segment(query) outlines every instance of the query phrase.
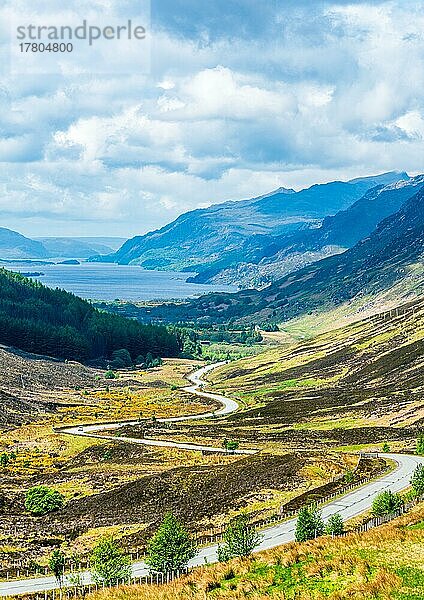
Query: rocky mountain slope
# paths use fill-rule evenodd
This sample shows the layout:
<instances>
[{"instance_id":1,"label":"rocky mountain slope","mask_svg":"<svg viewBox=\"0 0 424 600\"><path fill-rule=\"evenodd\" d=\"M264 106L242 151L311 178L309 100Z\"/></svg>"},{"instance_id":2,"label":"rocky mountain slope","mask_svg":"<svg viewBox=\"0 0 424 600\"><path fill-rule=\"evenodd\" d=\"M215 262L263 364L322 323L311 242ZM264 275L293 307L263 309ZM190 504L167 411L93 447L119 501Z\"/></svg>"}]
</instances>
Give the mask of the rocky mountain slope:
<instances>
[{"instance_id":1,"label":"rocky mountain slope","mask_svg":"<svg viewBox=\"0 0 424 600\"><path fill-rule=\"evenodd\" d=\"M333 216L326 217L319 228L302 230L289 235L276 237L271 240L264 238L260 240L246 240L244 255L251 259L223 267L219 264L202 271L189 281L199 283L237 284L240 288L255 287L262 287L313 262L344 251L372 232L380 221L399 210L403 203L424 185L424 176L420 175L407 180L401 180L386 186L382 185L371 189L361 198L345 210L340 211Z\"/></svg>"},{"instance_id":2,"label":"rocky mountain slope","mask_svg":"<svg viewBox=\"0 0 424 600\"><path fill-rule=\"evenodd\" d=\"M398 212L382 221L372 233L346 252L319 261L285 277L262 290L246 290L233 294L210 294L182 305L171 305L152 307L139 315L143 318L154 319L224 321L231 319L259 322L282 321L312 311L322 311L359 297L364 298L374 297L396 286L421 296L424 288L424 190L420 190L405 203Z\"/></svg>"},{"instance_id":3,"label":"rocky mountain slope","mask_svg":"<svg viewBox=\"0 0 424 600\"><path fill-rule=\"evenodd\" d=\"M259 198L215 205L205 209L200 209L183 214L173 222L158 230L129 240L115 253L97 260L127 264L137 264L149 269L189 270L197 271L218 263L222 259L221 267L246 260L246 248L244 244L246 240L252 240L254 252L255 239L259 239L262 245L276 236L289 234L307 226L318 226L323 218L348 207L370 189L378 185L386 185L408 177L406 173L391 172L377 176L356 179L348 182L338 181L320 185L316 185L298 192L282 188Z\"/></svg>"}]
</instances>

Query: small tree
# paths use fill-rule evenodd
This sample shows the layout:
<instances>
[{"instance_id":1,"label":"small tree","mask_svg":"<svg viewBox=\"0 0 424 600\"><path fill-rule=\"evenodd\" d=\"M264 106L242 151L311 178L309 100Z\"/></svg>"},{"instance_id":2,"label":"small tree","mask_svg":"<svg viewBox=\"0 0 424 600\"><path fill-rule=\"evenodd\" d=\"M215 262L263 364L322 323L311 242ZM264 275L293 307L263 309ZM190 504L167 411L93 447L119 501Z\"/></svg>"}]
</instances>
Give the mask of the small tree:
<instances>
[{"instance_id":1,"label":"small tree","mask_svg":"<svg viewBox=\"0 0 424 600\"><path fill-rule=\"evenodd\" d=\"M248 515L241 514L231 520L224 534L224 544L218 547L218 558L221 563L236 557L246 557L250 555L256 547L260 544L262 537L254 528L249 525Z\"/></svg>"},{"instance_id":2,"label":"small tree","mask_svg":"<svg viewBox=\"0 0 424 600\"><path fill-rule=\"evenodd\" d=\"M151 368L153 365L154 360L153 355L149 352L148 352L145 359L144 366L145 369Z\"/></svg>"},{"instance_id":3,"label":"small tree","mask_svg":"<svg viewBox=\"0 0 424 600\"><path fill-rule=\"evenodd\" d=\"M228 451L232 451L236 450L239 446L239 442L234 440L230 440L224 439L223 446L224 449Z\"/></svg>"},{"instance_id":4,"label":"small tree","mask_svg":"<svg viewBox=\"0 0 424 600\"><path fill-rule=\"evenodd\" d=\"M93 567L92 575L97 584L108 586L112 586L122 581L127 581L131 576L131 565L129 557L125 555L116 545L113 538L103 538L93 550L91 557L91 563Z\"/></svg>"},{"instance_id":5,"label":"small tree","mask_svg":"<svg viewBox=\"0 0 424 600\"><path fill-rule=\"evenodd\" d=\"M387 453L391 452L390 451L390 447L388 443L386 442L385 442L382 447L382 452Z\"/></svg>"},{"instance_id":6,"label":"small tree","mask_svg":"<svg viewBox=\"0 0 424 600\"><path fill-rule=\"evenodd\" d=\"M354 472L350 469L347 471L346 471L343 477L343 478L346 484L347 482L348 484L353 482L355 478Z\"/></svg>"},{"instance_id":7,"label":"small tree","mask_svg":"<svg viewBox=\"0 0 424 600\"><path fill-rule=\"evenodd\" d=\"M6 453L2 453L0 456L0 465L1 467L5 467L8 465L10 458L9 460L9 455Z\"/></svg>"},{"instance_id":8,"label":"small tree","mask_svg":"<svg viewBox=\"0 0 424 600\"><path fill-rule=\"evenodd\" d=\"M295 539L300 542L316 538L324 533L324 524L320 512L316 506L312 505L313 506L307 506L300 509L296 525L295 534Z\"/></svg>"},{"instance_id":9,"label":"small tree","mask_svg":"<svg viewBox=\"0 0 424 600\"><path fill-rule=\"evenodd\" d=\"M163 573L169 573L184 569L197 552L196 546L185 529L172 513L168 513L157 531L148 543L146 563L152 571Z\"/></svg>"},{"instance_id":10,"label":"small tree","mask_svg":"<svg viewBox=\"0 0 424 600\"><path fill-rule=\"evenodd\" d=\"M71 571L67 576L68 583L74 588L76 598L77 597L81 597L85 598L87 592L86 585L85 577L83 572L79 570L81 567L80 561L77 555L73 554L70 558L71 563L73 567Z\"/></svg>"},{"instance_id":11,"label":"small tree","mask_svg":"<svg viewBox=\"0 0 424 600\"><path fill-rule=\"evenodd\" d=\"M389 490L385 490L376 496L373 502L371 511L374 516L379 516L393 514L402 507L403 501L400 495L393 492Z\"/></svg>"},{"instance_id":12,"label":"small tree","mask_svg":"<svg viewBox=\"0 0 424 600\"><path fill-rule=\"evenodd\" d=\"M344 530L344 523L342 518L340 514L336 512L336 514L330 516L327 523L325 528L325 532L329 535L333 535L335 536L343 534Z\"/></svg>"},{"instance_id":13,"label":"small tree","mask_svg":"<svg viewBox=\"0 0 424 600\"><path fill-rule=\"evenodd\" d=\"M422 433L418 436L417 441L416 450L416 454L420 455L424 455L424 433Z\"/></svg>"},{"instance_id":14,"label":"small tree","mask_svg":"<svg viewBox=\"0 0 424 600\"><path fill-rule=\"evenodd\" d=\"M25 496L25 508L35 516L45 515L46 514L58 510L64 506L64 496L56 490L53 490L46 486L35 486L28 490Z\"/></svg>"},{"instance_id":15,"label":"small tree","mask_svg":"<svg viewBox=\"0 0 424 600\"><path fill-rule=\"evenodd\" d=\"M410 482L414 492L416 496L420 496L424 494L424 465L422 463L416 467L414 471Z\"/></svg>"},{"instance_id":16,"label":"small tree","mask_svg":"<svg viewBox=\"0 0 424 600\"><path fill-rule=\"evenodd\" d=\"M128 350L124 348L124 349L115 350L112 354L112 358L111 365L112 368L123 368L132 366L132 359L130 354Z\"/></svg>"},{"instance_id":17,"label":"small tree","mask_svg":"<svg viewBox=\"0 0 424 600\"><path fill-rule=\"evenodd\" d=\"M64 553L57 549L52 552L49 561L49 568L53 573L60 587L62 587L64 573L65 563L65 557Z\"/></svg>"}]
</instances>

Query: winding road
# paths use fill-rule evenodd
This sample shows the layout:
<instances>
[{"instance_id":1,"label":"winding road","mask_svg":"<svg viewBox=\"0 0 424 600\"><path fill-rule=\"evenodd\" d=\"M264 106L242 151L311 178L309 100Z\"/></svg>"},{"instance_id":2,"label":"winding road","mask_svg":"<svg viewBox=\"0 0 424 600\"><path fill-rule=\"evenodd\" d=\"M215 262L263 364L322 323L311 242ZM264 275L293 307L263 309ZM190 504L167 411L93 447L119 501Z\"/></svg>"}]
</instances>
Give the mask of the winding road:
<instances>
[{"instance_id":1,"label":"winding road","mask_svg":"<svg viewBox=\"0 0 424 600\"><path fill-rule=\"evenodd\" d=\"M96 432L112 430L126 426L136 425L141 422L137 420L129 420L110 423L83 425L72 427L56 428L57 433L116 441L152 446L177 448L186 450L238 454L255 454L257 450L226 450L221 447L217 447L164 440L158 440L142 438L133 438L116 436L100 435ZM187 376L192 385L182 388L187 392L202 398L211 399L219 403L222 407L213 412L206 412L201 414L167 418L158 418L157 423L169 423L203 419L225 416L237 411L239 407L236 401L224 396L201 390L208 383L201 378L211 371L227 363L221 362L205 366Z\"/></svg>"},{"instance_id":2,"label":"winding road","mask_svg":"<svg viewBox=\"0 0 424 600\"><path fill-rule=\"evenodd\" d=\"M389 473L325 505L322 509L322 515L325 521L332 515L339 513L344 521L359 515L369 509L376 495L385 490L398 492L408 487L412 473L418 464L424 464L424 457L388 453L380 455L396 462L397 466ZM239 408L236 402L223 396L202 391L202 387L207 383L201 378L211 370L226 363L220 363L203 367L188 377L192 384L184 389L193 394L218 401L223 407L214 412L166 419L157 419L162 423L229 415ZM123 423L92 425L65 428L60 430L61 433L84 436L158 446L167 446L191 450L223 451L222 449L192 444L185 444L169 441L161 441L99 435L95 432L114 429L118 426L137 424L139 421L128 421ZM12 597L20 594L41 592L58 588L55 577L41 577L5 582L0 582L0 597ZM294 540L296 517L263 530L263 538L257 551L269 549ZM195 558L190 562L190 566L198 566L217 561L218 544L200 548ZM148 574L148 570L144 562L135 562L133 566L133 577L142 577ZM91 574L86 572L82 574L83 582L92 583ZM257 452L253 450L238 450L237 454L248 454Z\"/></svg>"}]
</instances>

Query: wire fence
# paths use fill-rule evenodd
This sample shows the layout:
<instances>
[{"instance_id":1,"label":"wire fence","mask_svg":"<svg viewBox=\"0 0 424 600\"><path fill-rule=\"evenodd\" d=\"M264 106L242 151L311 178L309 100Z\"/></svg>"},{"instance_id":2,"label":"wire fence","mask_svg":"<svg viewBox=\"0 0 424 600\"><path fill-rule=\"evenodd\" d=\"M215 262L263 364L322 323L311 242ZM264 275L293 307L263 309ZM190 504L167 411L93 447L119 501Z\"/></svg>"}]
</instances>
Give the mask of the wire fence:
<instances>
[{"instance_id":1,"label":"wire fence","mask_svg":"<svg viewBox=\"0 0 424 600\"><path fill-rule=\"evenodd\" d=\"M6 597L6 598L25 598L25 600L72 600L72 598L84 598L86 595L98 590L116 588L127 585L164 585L189 573L189 568L167 573L153 573L143 576L139 576L117 582L112 586L107 586L103 584L93 583L83 583L63 586L60 588L28 593ZM401 516L410 510L419 503L424 501L424 494L408 502L392 513L374 517L350 531L346 531L339 535L332 537L346 537L353 534L360 534L387 523Z\"/></svg>"},{"instance_id":2,"label":"wire fence","mask_svg":"<svg viewBox=\"0 0 424 600\"><path fill-rule=\"evenodd\" d=\"M29 577L46 576L52 573L47 566L38 564L34 561L15 560L5 569L0 569L0 580L11 581ZM299 509L287 510L282 506L281 510L258 519L254 517L252 528L263 529L298 516ZM222 542L227 525L223 524L203 531L194 533L193 537L198 546L205 546ZM375 476L368 478L363 478L358 481L340 487L334 492L323 497L311 500L315 505L321 506L340 496L344 495L374 480ZM65 557L65 573L89 571L91 567L89 555L77 558ZM141 546L137 548L123 548L124 552L128 555L133 563L145 560L145 547ZM342 481L345 475L339 475L333 478L332 483Z\"/></svg>"},{"instance_id":3,"label":"wire fence","mask_svg":"<svg viewBox=\"0 0 424 600\"><path fill-rule=\"evenodd\" d=\"M143 576L132 577L128 579L118 581L112 585L107 585L93 582L70 585L64 584L59 588L40 591L28 592L24 594L4 597L7 600L11 598L15 599L20 598L27 600L71 600L75 598L84 598L91 593L107 589L111 590L130 585L164 585L189 573L189 568L167 573L153 573Z\"/></svg>"}]
</instances>

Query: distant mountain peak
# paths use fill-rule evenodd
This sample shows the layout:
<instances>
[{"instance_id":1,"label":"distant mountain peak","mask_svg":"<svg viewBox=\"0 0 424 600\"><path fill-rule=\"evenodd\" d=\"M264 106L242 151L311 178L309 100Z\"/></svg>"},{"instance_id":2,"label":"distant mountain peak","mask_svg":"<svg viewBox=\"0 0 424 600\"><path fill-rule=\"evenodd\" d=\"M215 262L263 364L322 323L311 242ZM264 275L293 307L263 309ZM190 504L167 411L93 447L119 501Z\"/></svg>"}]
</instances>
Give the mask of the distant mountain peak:
<instances>
[{"instance_id":1,"label":"distant mountain peak","mask_svg":"<svg viewBox=\"0 0 424 600\"><path fill-rule=\"evenodd\" d=\"M382 190L383 191L389 190L400 189L407 186L414 186L418 187L424 184L424 173L416 176L405 179L401 179L395 182L389 184L385 186Z\"/></svg>"},{"instance_id":2,"label":"distant mountain peak","mask_svg":"<svg viewBox=\"0 0 424 600\"><path fill-rule=\"evenodd\" d=\"M295 190L291 188L287 188L283 186L282 186L272 191L257 198L264 198L272 196L279 194L292 194L297 192Z\"/></svg>"},{"instance_id":3,"label":"distant mountain peak","mask_svg":"<svg viewBox=\"0 0 424 600\"><path fill-rule=\"evenodd\" d=\"M348 181L349 184L355 184L363 182L375 181L375 185L388 185L402 181L411 179L407 172L394 170L375 175L355 178Z\"/></svg>"}]
</instances>

